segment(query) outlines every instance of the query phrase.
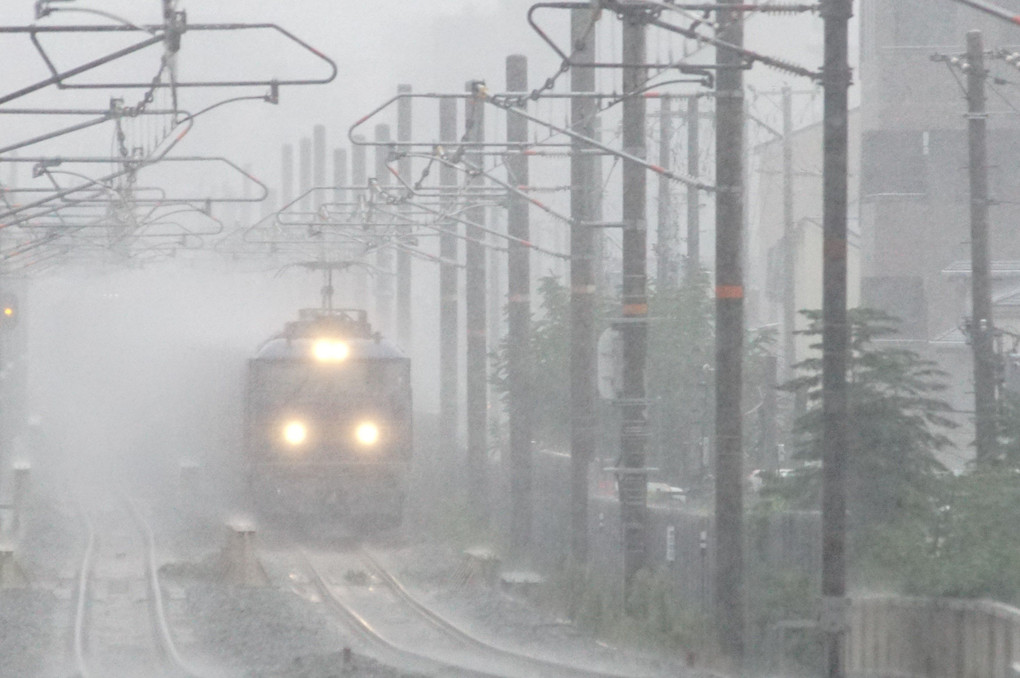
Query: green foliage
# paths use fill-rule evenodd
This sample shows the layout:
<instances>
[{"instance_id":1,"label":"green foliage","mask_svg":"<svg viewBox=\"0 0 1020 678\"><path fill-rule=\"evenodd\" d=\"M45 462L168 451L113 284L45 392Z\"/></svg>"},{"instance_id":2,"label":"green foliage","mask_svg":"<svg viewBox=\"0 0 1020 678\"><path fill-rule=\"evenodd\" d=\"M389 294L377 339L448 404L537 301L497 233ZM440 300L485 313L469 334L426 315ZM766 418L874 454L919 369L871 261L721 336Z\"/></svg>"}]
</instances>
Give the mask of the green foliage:
<instances>
[{"instance_id":1,"label":"green foliage","mask_svg":"<svg viewBox=\"0 0 1020 678\"><path fill-rule=\"evenodd\" d=\"M713 355L714 304L708 292L710 283L707 272L699 271L685 278L679 287L653 290L649 300L649 314L653 318L649 330L649 349L646 372L652 429L649 450L653 465L663 469L664 479L675 484L694 478L700 470L702 436L713 436L714 394Z\"/></svg>"},{"instance_id":2,"label":"green foliage","mask_svg":"<svg viewBox=\"0 0 1020 678\"><path fill-rule=\"evenodd\" d=\"M538 289L540 300L540 312L533 319L530 343L526 354L529 358L527 379L537 405L532 411L535 440L546 446L561 449L569 445L570 429L570 384L569 371L570 349L570 292L555 276L549 275L540 279ZM491 380L497 392L506 400L509 390L507 370L508 362L508 344L505 338L499 348L492 356L493 372Z\"/></svg>"},{"instance_id":3,"label":"green foliage","mask_svg":"<svg viewBox=\"0 0 1020 678\"><path fill-rule=\"evenodd\" d=\"M636 575L630 599L624 604L621 582L617 579L610 580L598 577L575 566L566 566L554 582L556 604L581 628L613 643L678 651L704 647L709 638L708 620L698 613L684 607L680 602L679 594L667 571L641 571Z\"/></svg>"},{"instance_id":4,"label":"green foliage","mask_svg":"<svg viewBox=\"0 0 1020 678\"><path fill-rule=\"evenodd\" d=\"M964 476L946 478L947 500L939 506L936 513L938 520L926 536L925 549L914 549L925 557L917 577L906 577L905 584L908 592L961 597L986 597L1009 603L1020 603L1020 509L1020 473L1017 469L1003 466L979 468Z\"/></svg>"},{"instance_id":5,"label":"green foliage","mask_svg":"<svg viewBox=\"0 0 1020 678\"><path fill-rule=\"evenodd\" d=\"M708 293L709 280L706 274L700 272L679 287L651 292L649 299L650 316L649 349L646 369L649 399L651 403L652 437L649 446L650 463L659 465L674 480L700 458L701 435L711 435L712 373L704 367L714 362L711 352L713 305ZM533 411L534 437L543 446L564 449L570 444L570 292L556 276L546 276L539 281L540 309L534 317L528 355L531 359L528 377L536 406ZM505 339L492 356L494 389L505 399L508 393L507 368L509 347ZM600 440L615 441L619 434L616 407L605 401L599 403ZM603 298L597 301L596 333L601 333L609 324L609 318L617 316L616 301Z\"/></svg>"},{"instance_id":6,"label":"green foliage","mask_svg":"<svg viewBox=\"0 0 1020 678\"><path fill-rule=\"evenodd\" d=\"M792 628L784 630L783 625L792 622L813 620L817 614L817 605L819 585L815 578L796 572L777 570L752 561L749 565L748 586L748 620L752 638L769 647L762 647L758 654L765 657L783 655L795 675L818 675L822 663L820 638L816 629Z\"/></svg>"},{"instance_id":7,"label":"green foliage","mask_svg":"<svg viewBox=\"0 0 1020 678\"><path fill-rule=\"evenodd\" d=\"M931 361L894 343L882 345L877 341L895 334L895 319L877 310L860 308L847 313L852 333L847 375L849 404L848 507L851 522L855 527L894 521L902 511L925 513L936 475L944 470L934 453L952 444L944 432L956 425L949 417L951 406L937 396L946 389L945 374ZM797 455L803 460L820 461L823 423L821 407L822 385L822 358L819 354L798 364L799 376L782 387L788 391L806 390L810 409L797 422L796 431L799 436ZM816 470L804 472L785 489L794 503L813 508L818 506L820 479ZM811 325L803 334L820 338L822 330L821 312L805 311Z\"/></svg>"},{"instance_id":8,"label":"green foliage","mask_svg":"<svg viewBox=\"0 0 1020 678\"><path fill-rule=\"evenodd\" d=\"M999 451L1004 462L1013 468L1020 467L1020 395L1008 389L1001 389L998 405L997 430L999 435Z\"/></svg>"}]
</instances>

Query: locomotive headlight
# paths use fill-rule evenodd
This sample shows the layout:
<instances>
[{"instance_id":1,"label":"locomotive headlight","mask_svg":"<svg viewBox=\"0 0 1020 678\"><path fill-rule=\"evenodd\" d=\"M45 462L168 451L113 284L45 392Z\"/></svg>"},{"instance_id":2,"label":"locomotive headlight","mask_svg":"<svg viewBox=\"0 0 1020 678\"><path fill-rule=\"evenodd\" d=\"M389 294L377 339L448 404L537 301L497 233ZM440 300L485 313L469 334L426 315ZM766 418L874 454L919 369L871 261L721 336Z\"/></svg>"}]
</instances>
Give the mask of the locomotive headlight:
<instances>
[{"instance_id":1,"label":"locomotive headlight","mask_svg":"<svg viewBox=\"0 0 1020 678\"><path fill-rule=\"evenodd\" d=\"M378 443L380 436L380 429L375 423L370 421L360 423L355 430L355 438L362 446L371 447Z\"/></svg>"},{"instance_id":2,"label":"locomotive headlight","mask_svg":"<svg viewBox=\"0 0 1020 678\"><path fill-rule=\"evenodd\" d=\"M308 430L306 426L302 421L288 421L282 428L282 435L285 442L292 446L298 446L304 443L308 437Z\"/></svg>"},{"instance_id":3,"label":"locomotive headlight","mask_svg":"<svg viewBox=\"0 0 1020 678\"><path fill-rule=\"evenodd\" d=\"M348 358L350 351L349 345L342 341L324 339L316 341L313 345L313 354L316 360L323 362L342 362Z\"/></svg>"}]
</instances>

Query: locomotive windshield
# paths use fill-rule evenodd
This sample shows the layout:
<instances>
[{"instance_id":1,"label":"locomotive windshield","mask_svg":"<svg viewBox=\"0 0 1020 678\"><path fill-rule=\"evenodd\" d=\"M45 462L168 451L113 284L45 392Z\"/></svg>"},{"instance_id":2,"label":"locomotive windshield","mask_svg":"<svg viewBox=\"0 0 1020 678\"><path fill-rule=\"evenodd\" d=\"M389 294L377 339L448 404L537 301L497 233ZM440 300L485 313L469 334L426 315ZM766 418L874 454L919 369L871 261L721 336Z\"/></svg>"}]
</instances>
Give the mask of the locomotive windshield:
<instances>
[{"instance_id":1,"label":"locomotive windshield","mask_svg":"<svg viewBox=\"0 0 1020 678\"><path fill-rule=\"evenodd\" d=\"M388 363L368 363L355 360L326 368L314 363L292 362L268 362L259 364L256 377L262 386L261 393L270 400L278 402L292 402L298 400L335 401L355 396L376 395L406 388L406 366L398 362Z\"/></svg>"}]
</instances>

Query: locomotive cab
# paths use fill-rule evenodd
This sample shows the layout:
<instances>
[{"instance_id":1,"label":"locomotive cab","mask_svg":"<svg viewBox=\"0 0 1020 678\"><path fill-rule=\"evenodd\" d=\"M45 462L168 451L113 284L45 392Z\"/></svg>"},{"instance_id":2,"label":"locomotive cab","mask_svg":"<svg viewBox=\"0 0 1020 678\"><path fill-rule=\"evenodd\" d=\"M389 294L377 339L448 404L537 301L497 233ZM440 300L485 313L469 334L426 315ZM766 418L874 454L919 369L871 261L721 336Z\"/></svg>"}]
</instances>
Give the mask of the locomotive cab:
<instances>
[{"instance_id":1,"label":"locomotive cab","mask_svg":"<svg viewBox=\"0 0 1020 678\"><path fill-rule=\"evenodd\" d=\"M409 359L395 346L372 331L364 311L348 309L306 309L280 333L264 343L249 363L245 435L249 485L255 505L261 512L279 516L341 516L354 522L392 525L400 523L407 473L412 451L412 415Z\"/></svg>"}]
</instances>

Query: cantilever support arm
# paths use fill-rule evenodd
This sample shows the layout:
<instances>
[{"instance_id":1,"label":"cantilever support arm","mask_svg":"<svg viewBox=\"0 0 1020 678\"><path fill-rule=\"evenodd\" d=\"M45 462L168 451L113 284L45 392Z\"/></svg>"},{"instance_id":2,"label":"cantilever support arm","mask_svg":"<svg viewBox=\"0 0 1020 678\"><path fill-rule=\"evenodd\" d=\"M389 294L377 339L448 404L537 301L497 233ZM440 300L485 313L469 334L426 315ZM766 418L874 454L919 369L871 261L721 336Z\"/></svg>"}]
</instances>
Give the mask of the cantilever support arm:
<instances>
[{"instance_id":1,"label":"cantilever support arm","mask_svg":"<svg viewBox=\"0 0 1020 678\"><path fill-rule=\"evenodd\" d=\"M1016 25L1020 25L1020 14L998 6L984 0L952 0L952 1L972 8L1008 22Z\"/></svg>"},{"instance_id":2,"label":"cantilever support arm","mask_svg":"<svg viewBox=\"0 0 1020 678\"><path fill-rule=\"evenodd\" d=\"M163 35L155 35L140 42L63 72L56 73L45 79L10 93L0 96L0 105L7 103L54 84L60 84L64 79L78 75L120 58L131 54L163 41ZM0 28L0 33L11 32Z\"/></svg>"},{"instance_id":3,"label":"cantilever support arm","mask_svg":"<svg viewBox=\"0 0 1020 678\"><path fill-rule=\"evenodd\" d=\"M483 100L488 103L510 113L524 118L530 121L562 134L627 161L632 162L667 178L701 190L712 192L716 190L715 185L704 183L696 178L674 172L633 155L606 145L594 139L587 137L565 127L559 126L532 115L517 107L503 105L488 95L483 95Z\"/></svg>"}]
</instances>

